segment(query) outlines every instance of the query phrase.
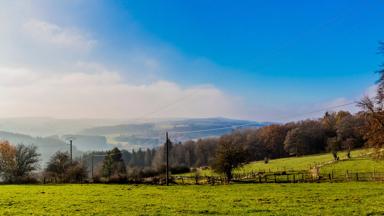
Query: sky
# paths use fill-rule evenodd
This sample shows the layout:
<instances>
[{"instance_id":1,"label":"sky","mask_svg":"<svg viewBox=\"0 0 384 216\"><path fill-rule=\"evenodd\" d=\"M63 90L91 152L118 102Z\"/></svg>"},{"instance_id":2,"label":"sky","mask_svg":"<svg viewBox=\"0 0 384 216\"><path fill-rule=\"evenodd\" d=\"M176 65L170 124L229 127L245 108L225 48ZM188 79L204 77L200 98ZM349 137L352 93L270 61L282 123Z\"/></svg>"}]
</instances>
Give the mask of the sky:
<instances>
[{"instance_id":1,"label":"sky","mask_svg":"<svg viewBox=\"0 0 384 216\"><path fill-rule=\"evenodd\" d=\"M146 0L136 1L68 0L64 1L36 0L0 1L0 117L107 118L118 118L135 119L181 117L223 117L264 121L285 121L320 116L323 112L307 114L306 113L359 100L362 96L374 94L376 77L375 73L383 59L377 52L378 42L384 39L384 3L378 0L298 1L257 0L251 1L216 1ZM355 106L342 107L351 111L358 111Z\"/></svg>"}]
</instances>

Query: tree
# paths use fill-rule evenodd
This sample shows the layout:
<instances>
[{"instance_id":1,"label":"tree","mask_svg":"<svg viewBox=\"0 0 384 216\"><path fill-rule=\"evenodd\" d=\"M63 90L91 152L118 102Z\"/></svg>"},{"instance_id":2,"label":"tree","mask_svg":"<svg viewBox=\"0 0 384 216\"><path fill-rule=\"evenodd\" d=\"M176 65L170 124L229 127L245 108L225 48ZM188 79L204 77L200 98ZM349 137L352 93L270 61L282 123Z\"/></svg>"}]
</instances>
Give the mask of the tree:
<instances>
[{"instance_id":1,"label":"tree","mask_svg":"<svg viewBox=\"0 0 384 216\"><path fill-rule=\"evenodd\" d=\"M69 178L71 182L81 182L86 178L88 174L87 172L87 168L83 162L77 160L75 161L73 161L66 171L66 174Z\"/></svg>"},{"instance_id":2,"label":"tree","mask_svg":"<svg viewBox=\"0 0 384 216\"><path fill-rule=\"evenodd\" d=\"M13 175L12 175L16 165L15 157L16 153L16 148L7 141L4 141L0 142L0 172L1 176L5 182L11 182L12 180Z\"/></svg>"},{"instance_id":3,"label":"tree","mask_svg":"<svg viewBox=\"0 0 384 216\"><path fill-rule=\"evenodd\" d=\"M360 113L357 114L353 116L351 115L346 116L339 121L336 126L337 136L338 141L341 143L341 148L347 151L347 157L349 158L351 157L350 153L353 148L358 147L362 147L365 141L364 139L364 135L362 130L365 126L366 122L363 117Z\"/></svg>"},{"instance_id":4,"label":"tree","mask_svg":"<svg viewBox=\"0 0 384 216\"><path fill-rule=\"evenodd\" d=\"M75 160L71 162L70 155L66 152L62 152L58 151L53 155L48 163L46 170L45 169L47 176L54 177L57 181L62 182L80 182L87 177L87 171L86 167L82 162Z\"/></svg>"},{"instance_id":5,"label":"tree","mask_svg":"<svg viewBox=\"0 0 384 216\"><path fill-rule=\"evenodd\" d=\"M108 180L111 176L116 175L118 179L119 178L124 178L126 175L126 169L124 161L122 157L122 152L116 147L110 151L108 151L106 156L105 156L102 168L102 172L103 176L108 178Z\"/></svg>"},{"instance_id":6,"label":"tree","mask_svg":"<svg viewBox=\"0 0 384 216\"><path fill-rule=\"evenodd\" d=\"M40 159L40 155L37 151L37 147L32 145L27 146L22 144L20 144L16 146L15 157L15 162L16 160L14 172L15 181L18 182L22 182L24 178L28 177L31 172L37 170L38 168L38 163Z\"/></svg>"},{"instance_id":7,"label":"tree","mask_svg":"<svg viewBox=\"0 0 384 216\"><path fill-rule=\"evenodd\" d=\"M339 160L338 152L340 149L340 143L338 139L336 138L338 137L332 137L327 139L327 146L328 148L331 152L334 159L335 160Z\"/></svg>"},{"instance_id":8,"label":"tree","mask_svg":"<svg viewBox=\"0 0 384 216\"><path fill-rule=\"evenodd\" d=\"M324 116L321 120L321 122L323 126L325 133L327 136L328 137L336 137L336 128L337 120L336 113L332 113L326 112Z\"/></svg>"},{"instance_id":9,"label":"tree","mask_svg":"<svg viewBox=\"0 0 384 216\"><path fill-rule=\"evenodd\" d=\"M318 153L325 150L325 141L326 137L325 135L325 131L320 122L312 120L307 120L299 123L296 128L292 129L288 132L284 142L284 148L289 154L298 156L308 154Z\"/></svg>"},{"instance_id":10,"label":"tree","mask_svg":"<svg viewBox=\"0 0 384 216\"><path fill-rule=\"evenodd\" d=\"M209 138L205 139L200 139L196 142L195 147L195 152L196 160L194 166L199 167L203 166L207 166L210 164L214 157L216 148L217 146L217 139L213 138Z\"/></svg>"},{"instance_id":11,"label":"tree","mask_svg":"<svg viewBox=\"0 0 384 216\"><path fill-rule=\"evenodd\" d=\"M265 155L266 158L275 157L279 157L284 156L285 153L284 148L284 142L286 135L288 131L287 129L288 128L283 125L269 125L271 126L266 126L259 129L258 134L258 138L264 147L265 153L264 151Z\"/></svg>"},{"instance_id":12,"label":"tree","mask_svg":"<svg viewBox=\"0 0 384 216\"><path fill-rule=\"evenodd\" d=\"M373 147L376 151L376 156L381 157L382 155L381 150L384 146L384 64L382 64L380 69L378 70L379 76L377 83L377 87L376 96L373 98L366 96L359 102L359 106L365 111L365 118L368 124L364 128L364 137L367 141L368 147ZM384 43L380 41L379 53L384 55Z\"/></svg>"},{"instance_id":13,"label":"tree","mask_svg":"<svg viewBox=\"0 0 384 216\"><path fill-rule=\"evenodd\" d=\"M30 176L31 173L38 168L38 163L40 155L37 152L37 147L31 145L27 146L20 144L16 146L12 145L7 141L0 142L0 174L2 178L3 178L5 182L14 183L18 183L26 181Z\"/></svg>"},{"instance_id":14,"label":"tree","mask_svg":"<svg viewBox=\"0 0 384 216\"><path fill-rule=\"evenodd\" d=\"M63 152L57 151L50 159L50 160L47 165L46 172L51 173L54 178L60 180L58 181L65 182L66 180L66 173L71 163L69 154L67 152Z\"/></svg>"},{"instance_id":15,"label":"tree","mask_svg":"<svg viewBox=\"0 0 384 216\"><path fill-rule=\"evenodd\" d=\"M338 112L331 112L333 113L326 112L324 116L321 120L322 126L323 126L326 138L327 146L327 150L331 152L335 160L339 160L338 151L343 149L344 145L342 144L347 144L342 136L340 136L341 128L346 125L346 123L345 119L349 119L353 117L349 112L344 111L340 111ZM349 153L346 155L350 155Z\"/></svg>"},{"instance_id":16,"label":"tree","mask_svg":"<svg viewBox=\"0 0 384 216\"><path fill-rule=\"evenodd\" d=\"M213 168L216 172L223 173L226 175L228 183L232 180L232 170L240 166L245 162L246 158L246 152L244 149L241 135L239 133L235 133L235 134L224 136L219 140L218 147L216 151L216 154L214 159Z\"/></svg>"}]
</instances>

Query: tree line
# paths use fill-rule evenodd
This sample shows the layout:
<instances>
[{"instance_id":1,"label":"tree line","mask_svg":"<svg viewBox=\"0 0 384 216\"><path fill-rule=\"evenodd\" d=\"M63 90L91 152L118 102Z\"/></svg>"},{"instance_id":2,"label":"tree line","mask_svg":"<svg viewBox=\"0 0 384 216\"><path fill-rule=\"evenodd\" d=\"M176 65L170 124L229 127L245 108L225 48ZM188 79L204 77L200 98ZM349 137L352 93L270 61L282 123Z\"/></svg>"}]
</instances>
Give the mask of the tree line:
<instances>
[{"instance_id":1,"label":"tree line","mask_svg":"<svg viewBox=\"0 0 384 216\"><path fill-rule=\"evenodd\" d=\"M235 164L229 163L229 167L233 168L240 164L258 160L263 160L267 163L270 159L276 158L307 155L327 152L331 152L335 160L339 159L338 152L344 149L347 153L347 157L350 157L351 150L355 148L360 148L365 144L364 132L363 128L366 122L363 112L354 114L344 111L326 113L323 118L288 123L284 124L275 124L266 126L256 129L247 129L237 130L217 138L209 138L196 140L192 140L181 143L171 143L169 147L169 157L171 172L175 174L182 172L187 172L191 169L206 167L212 167L219 172L225 173L228 168L223 168L219 165L228 164L228 160L232 160ZM93 157L94 176L100 178L118 180L122 177L135 178L151 176L161 174L165 172L165 149L163 145L158 148L134 151L120 150L116 148L108 152L95 152L84 156L84 160L91 166L92 154L96 155L107 154L103 157ZM125 168L112 168L111 161L125 165L118 165Z\"/></svg>"},{"instance_id":2,"label":"tree line","mask_svg":"<svg viewBox=\"0 0 384 216\"><path fill-rule=\"evenodd\" d=\"M217 138L210 138L187 141L183 143L171 143L169 147L169 158L172 174L188 172L192 169L204 167L212 167L215 171L225 174L230 180L233 169L245 163L258 160L264 160L266 164L271 159L276 158L307 155L328 152L332 153L334 160L339 160L338 151L346 150L348 158L352 149L363 147L366 142L372 147L377 146L376 136L371 136L371 126L379 127L380 123L372 124L379 121L367 119L371 116L378 119L379 113L370 113L366 111L354 114L344 111L338 112L328 112L320 119L311 119L283 124L274 124L255 129L241 129ZM91 178L95 181L112 182L125 182L132 180L164 174L165 170L165 150L164 145L153 149L140 150L134 151L120 150L116 148L106 152L93 152L84 154L83 156L72 161L70 155L66 152L58 152L52 156L44 170L38 177L44 181L60 183L71 182L81 182ZM39 155L35 146L13 145L8 142L0 142L0 175L3 181L13 183L29 181L33 178L33 173L38 170ZM383 142L379 138L377 142Z\"/></svg>"}]
</instances>

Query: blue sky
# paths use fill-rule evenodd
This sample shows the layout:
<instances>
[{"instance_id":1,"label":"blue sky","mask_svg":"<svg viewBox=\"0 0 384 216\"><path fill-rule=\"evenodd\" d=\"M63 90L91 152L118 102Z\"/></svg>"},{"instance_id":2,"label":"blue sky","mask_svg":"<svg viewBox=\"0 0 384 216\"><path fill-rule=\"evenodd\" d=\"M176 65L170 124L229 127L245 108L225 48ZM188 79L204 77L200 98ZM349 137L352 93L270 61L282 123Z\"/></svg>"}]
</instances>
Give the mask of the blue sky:
<instances>
[{"instance_id":1,"label":"blue sky","mask_svg":"<svg viewBox=\"0 0 384 216\"><path fill-rule=\"evenodd\" d=\"M0 53L0 65L4 71L24 69L34 76L42 71L56 75L64 80L70 75L84 79L95 93L107 91L95 88L96 77L108 76L104 80L111 80L105 89L116 89L123 86L124 90L111 92L112 96L105 94L105 98L115 97L114 101L107 101L114 106L105 108L88 115L90 107L86 104L75 106L77 112L67 113L61 110L59 102L54 100L58 95L49 95L52 80L35 84L34 89L46 90L24 97L31 102L33 97L52 98L40 102L51 108L40 112L15 111L10 105L10 111L2 114L8 116L50 115L57 117L120 117L134 118L163 106L185 98L167 111L152 117L196 117L219 116L260 120L276 120L332 105L336 105L355 100L371 91L377 77L374 73L382 59L377 53L378 41L384 40L384 3L378 0L368 1L341 0L337 1L180 1L129 1L93 1L87 0L55 1L42 0L17 3L2 3L4 18L11 21L2 21L3 29L9 36L0 37L0 44L7 46L7 52ZM66 99L67 103L86 101L96 106L102 101L93 95L73 96L66 90L60 90L59 95L67 95L76 100ZM116 102L126 100L138 105L131 110L123 109L133 105ZM154 101L154 98L164 98L164 101ZM157 88L163 93L157 96ZM72 84L63 82L63 86ZM18 24L24 31L19 31ZM117 110L113 107L123 107Z\"/></svg>"}]
</instances>

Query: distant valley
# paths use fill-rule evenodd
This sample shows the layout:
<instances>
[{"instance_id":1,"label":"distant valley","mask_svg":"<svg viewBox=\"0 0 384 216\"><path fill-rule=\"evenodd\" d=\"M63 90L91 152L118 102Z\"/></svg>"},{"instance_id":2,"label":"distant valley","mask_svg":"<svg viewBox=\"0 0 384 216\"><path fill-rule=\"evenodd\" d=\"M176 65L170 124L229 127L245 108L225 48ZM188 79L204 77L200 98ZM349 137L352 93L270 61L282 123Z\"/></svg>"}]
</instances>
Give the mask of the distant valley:
<instances>
[{"instance_id":1,"label":"distant valley","mask_svg":"<svg viewBox=\"0 0 384 216\"><path fill-rule=\"evenodd\" d=\"M216 137L225 134L242 125L246 125L247 128L264 126L270 123L228 119L224 118L179 119L164 119L139 122L119 120L85 119L66 120L47 118L19 118L15 119L0 119L0 140L8 140L13 143L33 144L39 147L39 151L42 155L43 166L51 155L57 151L65 151L69 150L68 141L69 138L74 139L74 156L80 156L81 152L107 150L115 146L125 150L152 148L159 146L164 142L165 136L165 132L168 131L172 142L183 142L187 140L192 140L209 137ZM219 130L215 129L222 128Z\"/></svg>"}]
</instances>

